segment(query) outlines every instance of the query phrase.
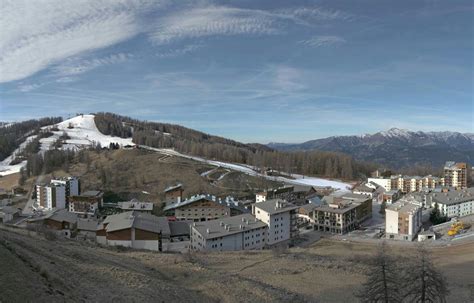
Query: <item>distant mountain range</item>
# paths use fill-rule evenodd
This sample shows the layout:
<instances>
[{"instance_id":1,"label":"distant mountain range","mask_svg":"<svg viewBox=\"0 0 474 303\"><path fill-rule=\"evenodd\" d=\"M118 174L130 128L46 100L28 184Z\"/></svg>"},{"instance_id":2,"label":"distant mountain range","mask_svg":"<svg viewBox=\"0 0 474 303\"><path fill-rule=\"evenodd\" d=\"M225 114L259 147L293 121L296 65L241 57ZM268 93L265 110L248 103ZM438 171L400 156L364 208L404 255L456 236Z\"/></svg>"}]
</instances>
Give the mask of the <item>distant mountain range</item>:
<instances>
[{"instance_id":1,"label":"distant mountain range","mask_svg":"<svg viewBox=\"0 0 474 303\"><path fill-rule=\"evenodd\" d=\"M467 162L474 165L474 133L444 132L426 132L418 131L416 132L397 128L393 128L386 131L358 136L336 136L320 139L313 140L298 144L270 143L267 146L274 149L284 151L307 150L317 150L343 152L352 155L355 159L369 161L385 165L394 168L408 167L414 165L431 165L435 167L439 167L449 160Z\"/></svg>"}]
</instances>

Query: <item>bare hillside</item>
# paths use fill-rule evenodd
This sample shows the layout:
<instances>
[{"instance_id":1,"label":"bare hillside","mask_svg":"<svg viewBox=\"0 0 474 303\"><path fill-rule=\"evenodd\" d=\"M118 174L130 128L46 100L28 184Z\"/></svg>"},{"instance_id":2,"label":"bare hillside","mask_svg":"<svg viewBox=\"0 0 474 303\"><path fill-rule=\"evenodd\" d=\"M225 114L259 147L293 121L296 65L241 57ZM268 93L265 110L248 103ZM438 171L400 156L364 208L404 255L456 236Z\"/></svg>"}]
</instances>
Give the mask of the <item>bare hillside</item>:
<instances>
[{"instance_id":1,"label":"bare hillside","mask_svg":"<svg viewBox=\"0 0 474 303\"><path fill-rule=\"evenodd\" d=\"M367 261L373 256L377 247L369 244L354 244L322 240L308 248L295 248L279 251L232 252L184 255L109 249L73 241L51 241L26 235L21 231L12 232L0 229L0 264L3 272L0 278L0 300L5 302L20 301L54 302L58 301L145 302L354 302L353 293L364 282ZM435 263L447 277L451 292L448 302L469 302L473 281L469 269L474 264L473 243L432 250ZM405 246L392 246L391 251L396 254L407 255L412 249Z\"/></svg>"}]
</instances>

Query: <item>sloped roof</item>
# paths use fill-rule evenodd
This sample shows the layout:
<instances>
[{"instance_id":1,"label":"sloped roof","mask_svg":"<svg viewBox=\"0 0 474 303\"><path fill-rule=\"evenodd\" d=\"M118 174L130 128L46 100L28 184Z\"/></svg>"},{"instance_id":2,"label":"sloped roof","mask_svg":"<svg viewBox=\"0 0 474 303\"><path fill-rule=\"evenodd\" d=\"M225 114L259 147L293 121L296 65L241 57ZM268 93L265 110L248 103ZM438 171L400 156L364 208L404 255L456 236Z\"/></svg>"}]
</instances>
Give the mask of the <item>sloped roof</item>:
<instances>
[{"instance_id":1,"label":"sloped roof","mask_svg":"<svg viewBox=\"0 0 474 303\"><path fill-rule=\"evenodd\" d=\"M109 216L104 220L103 224L107 224L106 229L107 232L111 232L126 229L132 228L133 227L139 229L156 233L160 233L160 232L164 235L170 235L170 230L167 218L165 217L158 217L150 214L133 211L130 211L119 214Z\"/></svg>"}]
</instances>

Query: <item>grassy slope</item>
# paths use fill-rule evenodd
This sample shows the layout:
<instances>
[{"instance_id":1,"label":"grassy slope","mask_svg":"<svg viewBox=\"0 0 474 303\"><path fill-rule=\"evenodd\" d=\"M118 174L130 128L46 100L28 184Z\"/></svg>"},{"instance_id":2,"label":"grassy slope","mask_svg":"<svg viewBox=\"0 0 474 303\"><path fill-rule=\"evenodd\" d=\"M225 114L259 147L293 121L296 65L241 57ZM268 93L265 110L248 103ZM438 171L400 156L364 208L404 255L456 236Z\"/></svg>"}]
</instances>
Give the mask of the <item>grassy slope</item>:
<instances>
[{"instance_id":1,"label":"grassy slope","mask_svg":"<svg viewBox=\"0 0 474 303\"><path fill-rule=\"evenodd\" d=\"M109 249L73 241L52 242L36 237L32 238L0 229L0 251L10 259L2 264L2 271L7 275L0 275L0 300L27 300L34 297L44 299L49 295L53 301L65 299L69 301L92 300L96 301L117 299L124 302L132 299L138 302L160 301L239 302L354 302L353 293L366 279L364 272L367 262L375 253L377 245L345 243L327 240L322 240L305 249L295 248L284 251L263 251L216 253L185 255ZM462 245L432 250L435 263L448 279L451 292L448 302L469 302L471 278L470 273L474 259L474 243ZM394 246L389 250L395 254L405 255L413 252L413 247ZM17 284L16 293L11 291L10 279L15 281L23 277L29 277L26 281ZM8 256L4 248L5 240L12 251ZM37 287L29 287L34 282Z\"/></svg>"},{"instance_id":2,"label":"grassy slope","mask_svg":"<svg viewBox=\"0 0 474 303\"><path fill-rule=\"evenodd\" d=\"M201 177L201 173L214 168L214 167L187 159L176 157L165 157L160 154L142 150L112 150L114 151L88 152L90 162L89 166L85 163L73 163L67 173L61 170L55 171L53 175L58 176L74 175L81 176L82 190L95 189L109 190L119 193L124 193L123 196L129 198L135 197L141 199L152 201L161 201L163 197L163 189L178 182L184 185L184 195L188 196L199 193L208 193L220 196L227 195L243 196L250 195L259 190L256 186L268 187L280 185L270 181L262 181L258 178L235 172L241 181L235 184L229 182L224 185L212 184L207 178ZM100 179L103 171L106 176L106 184L102 183ZM45 179L51 178L51 174L41 177ZM148 191L150 195L145 194L141 191ZM225 181L226 177L220 181Z\"/></svg>"}]
</instances>

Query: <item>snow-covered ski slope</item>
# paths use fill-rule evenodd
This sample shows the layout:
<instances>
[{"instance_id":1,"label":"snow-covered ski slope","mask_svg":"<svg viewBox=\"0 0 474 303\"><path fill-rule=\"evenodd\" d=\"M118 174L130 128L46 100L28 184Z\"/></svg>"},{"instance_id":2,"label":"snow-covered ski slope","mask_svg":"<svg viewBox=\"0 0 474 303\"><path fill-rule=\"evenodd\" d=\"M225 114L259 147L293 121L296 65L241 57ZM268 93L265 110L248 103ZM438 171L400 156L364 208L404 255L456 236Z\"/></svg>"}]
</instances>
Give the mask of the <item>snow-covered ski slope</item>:
<instances>
[{"instance_id":1,"label":"snow-covered ski slope","mask_svg":"<svg viewBox=\"0 0 474 303\"><path fill-rule=\"evenodd\" d=\"M54 142L56 142L65 132L70 138L62 145L61 149L72 149L76 150L88 147L94 144L100 143L100 146L107 147L112 143L117 143L122 146L129 145L136 145L132 142L132 138L123 138L110 136L102 134L96 127L94 119L94 115L80 115L57 124L43 127L42 129L52 129L53 127L57 127L58 131L53 131L53 135L50 137L40 139L41 147L41 152L49 150ZM19 172L21 168L26 165L26 161L15 165L9 165L15 155L19 153L27 144L37 136L30 136L9 157L0 162L0 176L8 175Z\"/></svg>"},{"instance_id":2,"label":"snow-covered ski slope","mask_svg":"<svg viewBox=\"0 0 474 303\"><path fill-rule=\"evenodd\" d=\"M112 143L117 143L122 146L129 145L136 145L132 142L132 138L123 138L110 136L102 134L97 128L94 119L94 115L80 115L64 121L55 125L59 130L53 132L53 136L41 139L41 151L43 152L51 148L52 145L64 132L70 137L62 147L62 149L81 149L99 143L102 147L107 147ZM263 177L268 179L295 185L328 186L338 189L343 190L350 188L350 184L338 181L322 179L323 178L306 177L299 175L292 175L291 178L269 176L261 174L256 171L250 166L242 164L236 164L210 160L199 157L182 154L172 149L166 149L154 148L146 146L139 146L142 148L157 152L166 155L186 158L205 163L213 166L226 168L232 170L241 172L249 175ZM12 155L0 163L0 175L5 175L18 172L26 163L26 160L20 164L12 166L8 165L13 158ZM13 155L26 146L26 141L20 148L13 153ZM43 127L43 129L51 129L54 125ZM28 140L33 140L34 136L28 138Z\"/></svg>"}]
</instances>

